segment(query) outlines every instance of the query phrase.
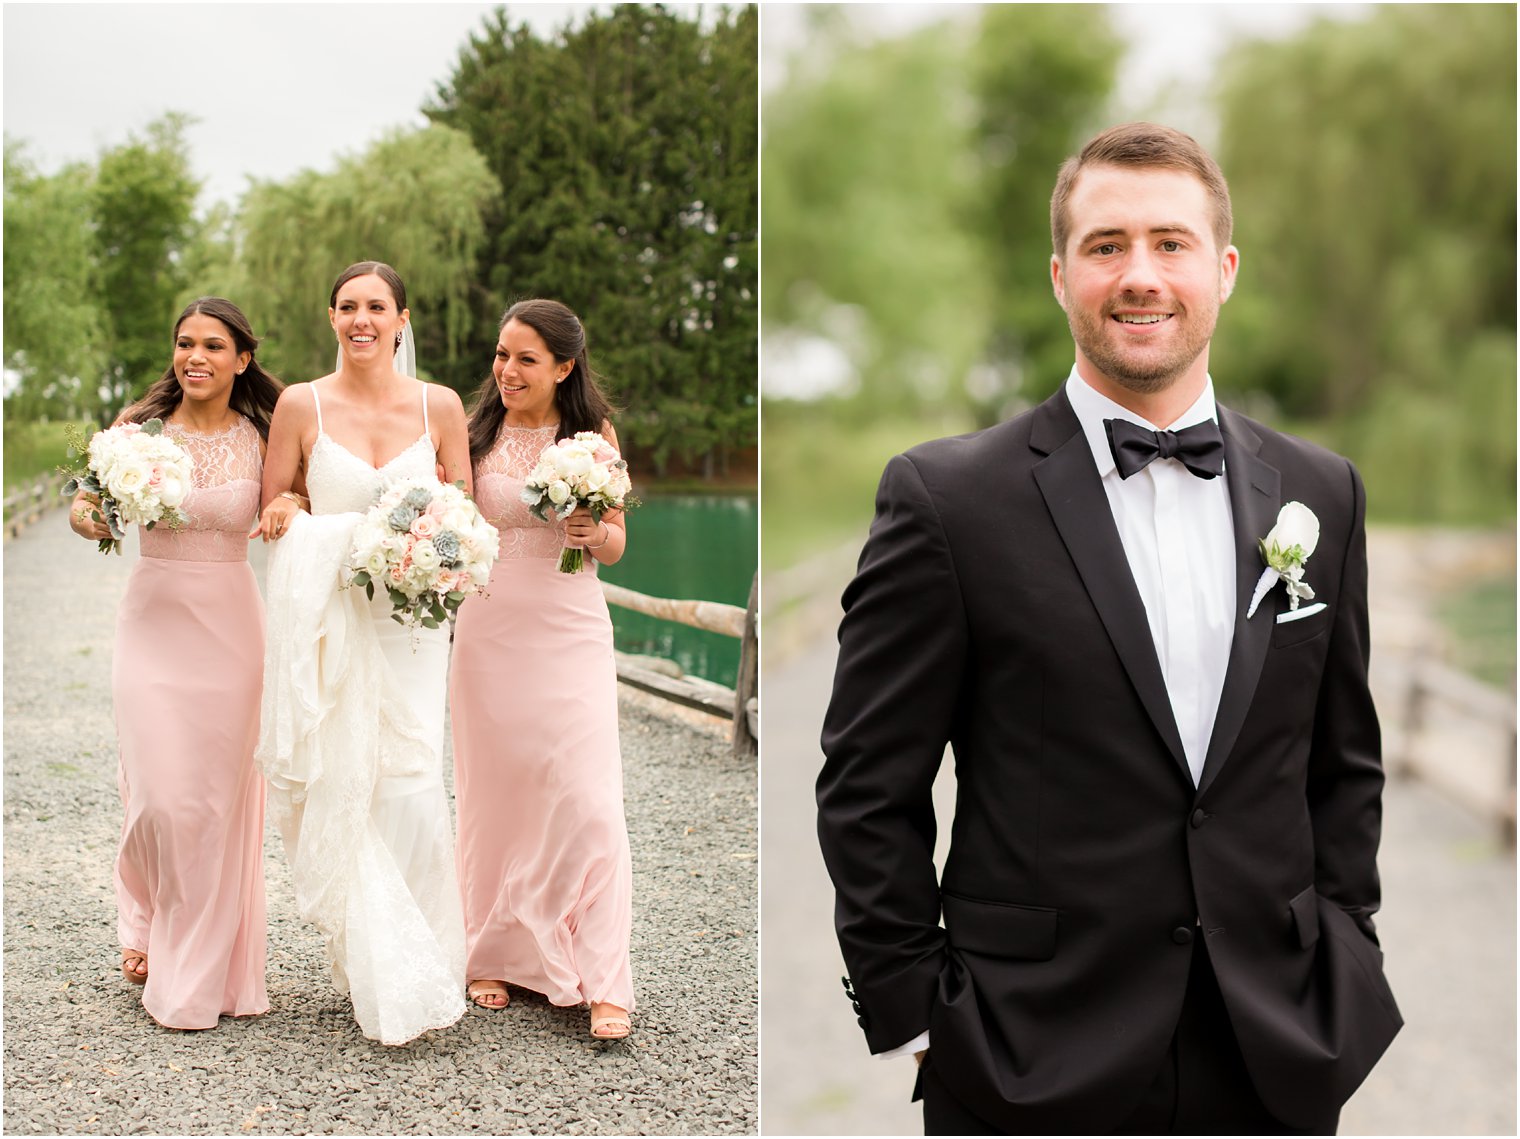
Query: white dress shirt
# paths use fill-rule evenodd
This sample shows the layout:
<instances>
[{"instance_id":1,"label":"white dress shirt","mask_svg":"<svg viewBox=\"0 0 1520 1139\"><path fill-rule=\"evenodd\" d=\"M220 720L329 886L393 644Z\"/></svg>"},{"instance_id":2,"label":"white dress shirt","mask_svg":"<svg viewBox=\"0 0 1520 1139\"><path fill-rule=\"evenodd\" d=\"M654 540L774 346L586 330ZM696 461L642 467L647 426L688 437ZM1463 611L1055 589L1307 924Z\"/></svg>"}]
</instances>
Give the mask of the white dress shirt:
<instances>
[{"instance_id":1,"label":"white dress shirt","mask_svg":"<svg viewBox=\"0 0 1520 1139\"><path fill-rule=\"evenodd\" d=\"M1233 637L1236 609L1236 573L1232 514L1224 476L1213 479L1197 478L1177 459L1157 459L1128 479L1120 479L1102 421L1116 417L1156 431L1158 427L1099 393L1082 380L1074 366L1065 389L1091 449L1148 622L1192 778L1197 786L1212 732ZM1166 429L1178 430L1218 418L1210 378L1196 402Z\"/></svg>"},{"instance_id":2,"label":"white dress shirt","mask_svg":"<svg viewBox=\"0 0 1520 1139\"><path fill-rule=\"evenodd\" d=\"M1088 386L1073 366L1065 390L1091 450L1147 619L1194 786L1198 785L1214 723L1233 637L1236 610L1234 538L1231 510L1224 476L1212 479L1198 478L1177 459L1156 459L1127 480L1119 476L1103 421L1117 417L1155 431L1159 428ZM1211 377L1195 403L1166 429L1175 431L1217 418ZM885 1059L911 1054L930 1046L927 1031L906 1044L877 1055Z\"/></svg>"}]
</instances>

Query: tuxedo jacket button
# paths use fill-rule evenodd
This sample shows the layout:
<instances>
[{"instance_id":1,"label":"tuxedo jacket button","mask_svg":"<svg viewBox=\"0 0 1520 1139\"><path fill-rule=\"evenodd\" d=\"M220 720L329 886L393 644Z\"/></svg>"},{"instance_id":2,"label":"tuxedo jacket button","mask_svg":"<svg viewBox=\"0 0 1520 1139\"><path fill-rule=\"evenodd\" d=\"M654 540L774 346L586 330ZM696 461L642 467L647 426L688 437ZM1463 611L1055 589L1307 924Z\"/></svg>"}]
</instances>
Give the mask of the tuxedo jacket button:
<instances>
[{"instance_id":1,"label":"tuxedo jacket button","mask_svg":"<svg viewBox=\"0 0 1520 1139\"><path fill-rule=\"evenodd\" d=\"M868 1029L868 1019L863 1015L857 1018L859 1026L863 1029Z\"/></svg>"},{"instance_id":2,"label":"tuxedo jacket button","mask_svg":"<svg viewBox=\"0 0 1520 1139\"><path fill-rule=\"evenodd\" d=\"M1172 931L1171 938L1177 945L1187 945L1192 939L1193 935L1192 930L1185 927L1178 927Z\"/></svg>"},{"instance_id":3,"label":"tuxedo jacket button","mask_svg":"<svg viewBox=\"0 0 1520 1139\"><path fill-rule=\"evenodd\" d=\"M1190 818L1190 823L1193 828L1201 828L1208 817L1206 813L1200 808L1194 810Z\"/></svg>"}]
</instances>

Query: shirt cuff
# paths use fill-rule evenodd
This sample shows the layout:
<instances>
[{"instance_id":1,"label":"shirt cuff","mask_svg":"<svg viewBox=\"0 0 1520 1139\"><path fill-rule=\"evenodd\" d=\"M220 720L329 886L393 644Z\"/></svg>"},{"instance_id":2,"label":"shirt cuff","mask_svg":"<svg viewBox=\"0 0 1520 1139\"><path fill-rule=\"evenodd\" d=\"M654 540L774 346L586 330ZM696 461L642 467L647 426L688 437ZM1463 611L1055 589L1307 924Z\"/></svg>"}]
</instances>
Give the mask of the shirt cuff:
<instances>
[{"instance_id":1,"label":"shirt cuff","mask_svg":"<svg viewBox=\"0 0 1520 1139\"><path fill-rule=\"evenodd\" d=\"M878 1059L888 1060L906 1056L911 1056L915 1053L929 1048L930 1033L926 1030L905 1044L884 1052L875 1054Z\"/></svg>"}]
</instances>

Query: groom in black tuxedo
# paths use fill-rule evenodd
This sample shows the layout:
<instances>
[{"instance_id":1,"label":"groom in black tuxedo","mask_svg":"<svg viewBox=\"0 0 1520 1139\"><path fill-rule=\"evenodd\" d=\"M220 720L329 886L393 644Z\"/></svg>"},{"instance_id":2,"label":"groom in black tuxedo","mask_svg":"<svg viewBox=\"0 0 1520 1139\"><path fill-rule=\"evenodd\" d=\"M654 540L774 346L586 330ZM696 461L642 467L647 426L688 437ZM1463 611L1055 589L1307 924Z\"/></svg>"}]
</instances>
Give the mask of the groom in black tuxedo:
<instances>
[{"instance_id":1,"label":"groom in black tuxedo","mask_svg":"<svg viewBox=\"0 0 1520 1139\"><path fill-rule=\"evenodd\" d=\"M881 482L870 536L848 590L818 789L820 843L837 891L836 921L852 998L872 1052L917 1054L927 1133L1334 1133L1340 1110L1401 1027L1374 929L1382 780L1378 726L1369 693L1364 488L1349 461L1216 405L1208 368L1208 344L1237 272L1228 190L1216 162L1185 134L1148 123L1105 131L1062 167L1052 201L1052 282L1075 339L1075 364L1063 388L1036 409L977 434L928 442L890 460ZM947 743L952 746L958 790L943 880L935 879L932 786ZM1269 569L1258 542L1274 531L1288 557Z\"/></svg>"}]
</instances>

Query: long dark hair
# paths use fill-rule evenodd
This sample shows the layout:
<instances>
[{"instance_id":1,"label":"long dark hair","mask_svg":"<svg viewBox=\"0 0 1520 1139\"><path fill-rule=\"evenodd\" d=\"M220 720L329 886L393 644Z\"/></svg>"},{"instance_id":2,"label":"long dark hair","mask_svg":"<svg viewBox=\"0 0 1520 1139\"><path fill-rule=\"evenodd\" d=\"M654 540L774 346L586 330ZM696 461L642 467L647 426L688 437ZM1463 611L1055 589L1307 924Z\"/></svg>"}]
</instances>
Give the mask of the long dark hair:
<instances>
[{"instance_id":1,"label":"long dark hair","mask_svg":"<svg viewBox=\"0 0 1520 1139\"><path fill-rule=\"evenodd\" d=\"M583 431L600 432L616 410L604 394L588 362L585 331L576 314L561 302L547 299L527 299L516 302L502 315L498 330L515 320L537 331L557 363L574 362L570 372L555 388L554 403L560 419L555 439L564 439ZM474 397L468 421L471 462L476 462L493 448L506 414L493 374L488 375Z\"/></svg>"},{"instance_id":2,"label":"long dark hair","mask_svg":"<svg viewBox=\"0 0 1520 1139\"><path fill-rule=\"evenodd\" d=\"M243 372L235 376L228 406L252 422L262 438L267 441L270 421L278 397L284 386L278 378L265 371L256 359L255 354L260 341L254 334L248 319L238 306L224 298L208 296L193 300L183 311L174 324L172 338L176 338L184 321L193 315L205 315L216 319L229 330L238 353L248 352L250 360ZM141 423L154 418L165 420L180 406L184 394L171 362L163 374L121 417L123 422Z\"/></svg>"}]
</instances>

